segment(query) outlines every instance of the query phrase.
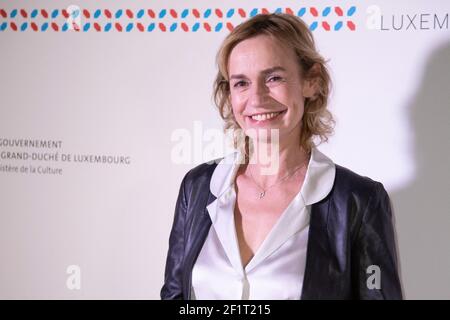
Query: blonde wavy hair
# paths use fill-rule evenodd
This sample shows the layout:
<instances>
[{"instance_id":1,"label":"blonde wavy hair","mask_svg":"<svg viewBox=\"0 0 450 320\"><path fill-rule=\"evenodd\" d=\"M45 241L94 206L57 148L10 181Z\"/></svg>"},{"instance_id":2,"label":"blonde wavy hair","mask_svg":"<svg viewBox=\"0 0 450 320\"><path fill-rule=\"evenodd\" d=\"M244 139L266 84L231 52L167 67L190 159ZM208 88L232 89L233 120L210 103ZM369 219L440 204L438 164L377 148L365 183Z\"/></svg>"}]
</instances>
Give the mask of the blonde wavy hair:
<instances>
[{"instance_id":1,"label":"blonde wavy hair","mask_svg":"<svg viewBox=\"0 0 450 320\"><path fill-rule=\"evenodd\" d=\"M332 115L327 108L328 99L331 88L331 79L324 59L316 49L313 36L307 25L300 19L292 15L286 14L259 14L240 24L225 38L217 54L216 60L218 71L214 84L213 93L213 98L221 117L225 121L224 130L233 130L234 147L243 150L248 158L249 152L253 149L249 137L244 135L233 114L230 98L230 88L228 74L228 63L230 55L235 46L245 40L260 35L267 35L275 39L288 48L292 48L295 52L301 72L302 78L315 81L317 86L317 92L312 98L305 98L305 109L302 121L300 144L305 151L309 153L314 145L313 138L318 136L320 143L328 141L328 137L332 134L335 122Z\"/></svg>"}]
</instances>

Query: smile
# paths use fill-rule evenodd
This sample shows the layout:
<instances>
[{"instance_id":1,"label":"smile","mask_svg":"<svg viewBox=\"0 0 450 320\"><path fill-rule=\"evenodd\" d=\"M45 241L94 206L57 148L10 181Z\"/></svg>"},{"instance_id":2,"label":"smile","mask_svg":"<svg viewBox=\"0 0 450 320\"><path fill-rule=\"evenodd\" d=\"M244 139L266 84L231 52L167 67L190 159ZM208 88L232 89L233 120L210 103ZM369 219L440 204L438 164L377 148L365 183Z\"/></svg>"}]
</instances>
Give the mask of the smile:
<instances>
[{"instance_id":1,"label":"smile","mask_svg":"<svg viewBox=\"0 0 450 320\"><path fill-rule=\"evenodd\" d=\"M254 121L263 121L272 120L279 116L279 115L284 113L287 110L285 110L278 112L274 112L258 114L250 116L248 117L250 118Z\"/></svg>"}]
</instances>

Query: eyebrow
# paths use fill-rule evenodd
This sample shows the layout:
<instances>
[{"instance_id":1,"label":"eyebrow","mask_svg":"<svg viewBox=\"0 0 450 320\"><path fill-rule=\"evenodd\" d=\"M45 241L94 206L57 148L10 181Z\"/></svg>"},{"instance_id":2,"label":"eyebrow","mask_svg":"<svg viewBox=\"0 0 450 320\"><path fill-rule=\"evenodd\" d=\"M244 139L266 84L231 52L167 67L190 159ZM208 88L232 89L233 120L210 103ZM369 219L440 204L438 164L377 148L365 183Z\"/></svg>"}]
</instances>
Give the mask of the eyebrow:
<instances>
[{"instance_id":1,"label":"eyebrow","mask_svg":"<svg viewBox=\"0 0 450 320\"><path fill-rule=\"evenodd\" d=\"M275 66L261 71L261 72L263 75L267 75L277 71L286 71L286 69L280 66ZM248 78L243 74L235 74L237 75L232 75L230 76L230 80L233 79L239 79Z\"/></svg>"}]
</instances>

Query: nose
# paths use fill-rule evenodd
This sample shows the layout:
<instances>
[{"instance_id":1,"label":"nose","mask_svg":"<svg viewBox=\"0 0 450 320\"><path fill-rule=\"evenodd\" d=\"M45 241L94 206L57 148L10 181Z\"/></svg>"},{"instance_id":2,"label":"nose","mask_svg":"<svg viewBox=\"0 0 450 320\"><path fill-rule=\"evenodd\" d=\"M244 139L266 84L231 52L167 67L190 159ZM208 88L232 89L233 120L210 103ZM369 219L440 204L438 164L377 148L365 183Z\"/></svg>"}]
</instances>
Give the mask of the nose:
<instances>
[{"instance_id":1,"label":"nose","mask_svg":"<svg viewBox=\"0 0 450 320\"><path fill-rule=\"evenodd\" d=\"M258 107L262 105L265 105L269 100L269 90L265 83L260 81L254 83L251 87L249 91L248 101L247 101L249 106L252 107Z\"/></svg>"}]
</instances>

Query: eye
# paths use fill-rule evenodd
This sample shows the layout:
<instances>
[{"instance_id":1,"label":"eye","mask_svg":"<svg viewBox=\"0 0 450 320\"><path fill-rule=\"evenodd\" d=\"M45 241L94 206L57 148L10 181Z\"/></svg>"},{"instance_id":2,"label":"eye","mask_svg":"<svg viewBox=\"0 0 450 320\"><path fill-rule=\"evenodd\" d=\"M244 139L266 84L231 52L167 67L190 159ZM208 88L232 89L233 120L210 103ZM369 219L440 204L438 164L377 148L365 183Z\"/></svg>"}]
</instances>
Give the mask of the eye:
<instances>
[{"instance_id":1,"label":"eye","mask_svg":"<svg viewBox=\"0 0 450 320\"><path fill-rule=\"evenodd\" d=\"M280 82L284 79L282 77L278 76L273 76L269 77L267 81L270 82Z\"/></svg>"},{"instance_id":2,"label":"eye","mask_svg":"<svg viewBox=\"0 0 450 320\"><path fill-rule=\"evenodd\" d=\"M244 87L248 85L248 82L244 81L245 80L241 80L239 81L235 83L234 83L233 87L235 88Z\"/></svg>"}]
</instances>

